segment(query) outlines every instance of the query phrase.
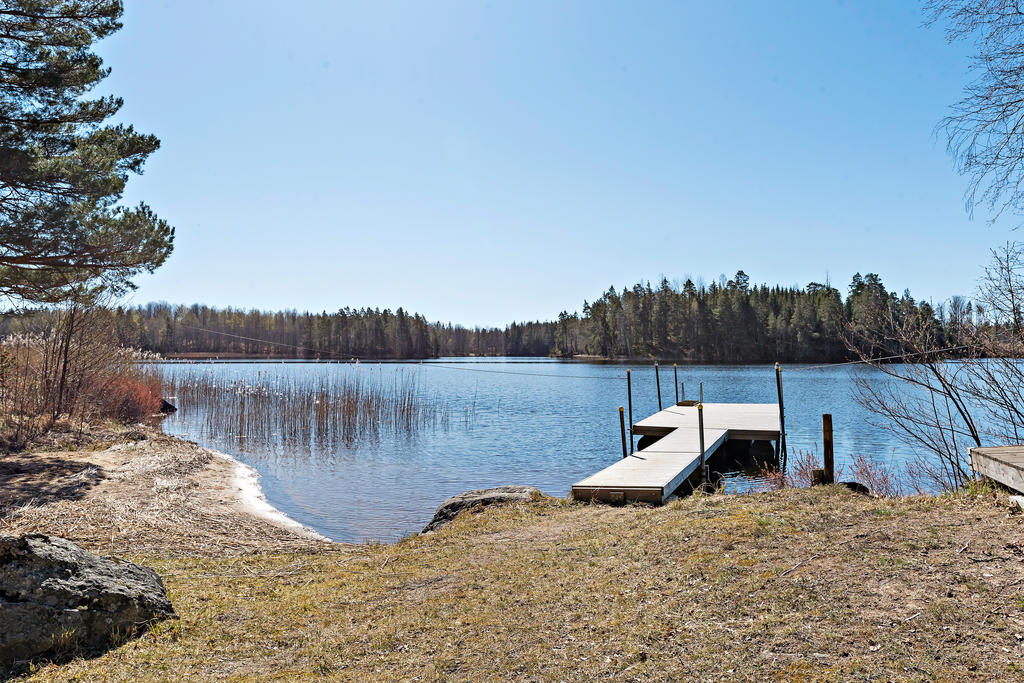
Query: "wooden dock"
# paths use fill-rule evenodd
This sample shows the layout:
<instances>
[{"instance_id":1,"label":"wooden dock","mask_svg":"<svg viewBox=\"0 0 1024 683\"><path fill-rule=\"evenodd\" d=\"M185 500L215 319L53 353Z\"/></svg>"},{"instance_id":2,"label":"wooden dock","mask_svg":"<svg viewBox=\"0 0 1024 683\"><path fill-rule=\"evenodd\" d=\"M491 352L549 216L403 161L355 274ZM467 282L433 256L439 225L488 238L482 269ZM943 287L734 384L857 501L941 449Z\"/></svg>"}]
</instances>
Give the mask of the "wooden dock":
<instances>
[{"instance_id":1,"label":"wooden dock","mask_svg":"<svg viewBox=\"0 0 1024 683\"><path fill-rule=\"evenodd\" d=\"M986 477L1002 484L1014 490L1024 494L1024 446L1001 446L997 447L976 447L969 450L971 466L975 473Z\"/></svg>"},{"instance_id":2,"label":"wooden dock","mask_svg":"<svg viewBox=\"0 0 1024 683\"><path fill-rule=\"evenodd\" d=\"M657 441L572 486L572 496L577 499L611 502L639 501L662 504L682 484L699 469L702 459L698 409L694 401L682 401L632 425L632 433L639 436L660 437ZM780 409L778 404L743 404L703 403L704 455L705 460L730 439L778 441L780 437Z\"/></svg>"}]
</instances>

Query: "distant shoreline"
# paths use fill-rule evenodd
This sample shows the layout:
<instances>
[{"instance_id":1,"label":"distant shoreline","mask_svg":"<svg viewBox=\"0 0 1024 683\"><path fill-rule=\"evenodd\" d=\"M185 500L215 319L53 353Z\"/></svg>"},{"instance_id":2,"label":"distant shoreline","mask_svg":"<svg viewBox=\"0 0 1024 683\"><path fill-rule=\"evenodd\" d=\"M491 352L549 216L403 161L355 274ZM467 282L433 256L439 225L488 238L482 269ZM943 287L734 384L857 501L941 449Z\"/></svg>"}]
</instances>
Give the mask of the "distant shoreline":
<instances>
[{"instance_id":1,"label":"distant shoreline","mask_svg":"<svg viewBox=\"0 0 1024 683\"><path fill-rule=\"evenodd\" d=\"M640 365L657 363L661 365L677 364L681 366L695 366L718 365L725 366L772 365L777 361L698 361L668 357L646 358L616 356L606 357L591 355L578 355L573 357L541 356L513 356L479 355L452 356L421 358L323 358L304 356L269 356L265 355L188 353L189 354L162 354L161 359L151 362L252 362L275 363L293 362L348 364L356 363L373 364L381 363L408 364L438 362L453 359L468 360L527 359L537 361L555 361L569 363L618 365ZM818 365L823 363L813 361L780 363L784 365Z\"/></svg>"}]
</instances>

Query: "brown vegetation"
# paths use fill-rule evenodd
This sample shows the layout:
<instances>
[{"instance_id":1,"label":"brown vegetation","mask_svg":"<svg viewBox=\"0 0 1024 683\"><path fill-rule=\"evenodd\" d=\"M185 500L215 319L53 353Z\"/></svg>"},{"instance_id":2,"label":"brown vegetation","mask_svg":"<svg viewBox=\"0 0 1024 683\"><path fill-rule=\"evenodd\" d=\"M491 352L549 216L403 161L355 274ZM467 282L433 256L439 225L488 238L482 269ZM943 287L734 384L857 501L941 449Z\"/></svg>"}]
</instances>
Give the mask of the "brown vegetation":
<instances>
[{"instance_id":1,"label":"brown vegetation","mask_svg":"<svg viewBox=\"0 0 1024 683\"><path fill-rule=\"evenodd\" d=\"M502 678L535 680L826 679L1011 679L1020 676L1024 650L1024 516L1012 512L1004 495L982 488L954 495L875 499L830 486L745 495L695 495L661 507L584 505L553 499L460 515L450 527L389 545L344 546L307 541L231 512L229 489L208 488L224 476L210 452L158 436L94 452L50 454L31 460L54 474L35 478L68 490L5 518L7 531L57 531L93 549L117 554L158 568L181 619L108 653L59 665L36 665L30 677L36 680L267 680L491 680Z\"/></svg>"},{"instance_id":2,"label":"brown vegetation","mask_svg":"<svg viewBox=\"0 0 1024 683\"><path fill-rule=\"evenodd\" d=\"M139 363L145 357L138 353L118 346L112 326L112 313L101 307L71 303L36 313L20 331L0 340L0 447L8 450L22 448L34 437L55 426L58 421L77 422L83 430L86 424L108 418L131 422L156 412L160 409L161 393L160 375L151 366Z\"/></svg>"},{"instance_id":3,"label":"brown vegetation","mask_svg":"<svg viewBox=\"0 0 1024 683\"><path fill-rule=\"evenodd\" d=\"M464 516L452 529L389 546L364 546L354 553L263 554L229 559L148 559L162 571L182 622L99 658L38 671L39 680L107 677L124 680L183 678L394 680L594 679L612 677L628 680L863 678L1010 678L1020 673L1022 614L1016 593L1022 581L1020 520L989 500L955 498L878 501L824 488L744 497L697 497L659 509L590 507L554 501Z\"/></svg>"},{"instance_id":4,"label":"brown vegetation","mask_svg":"<svg viewBox=\"0 0 1024 683\"><path fill-rule=\"evenodd\" d=\"M880 497L898 497L907 494L907 486L919 495L926 492L919 480L909 479L905 485L898 472L879 459L861 454L853 455L850 464L837 466L834 473L836 482L850 481L864 485L872 495ZM815 449L804 450L798 449L792 453L785 471L775 468L762 471L760 479L765 483L761 490L777 490L785 488L806 488L815 484L814 471L823 467L822 458Z\"/></svg>"}]
</instances>

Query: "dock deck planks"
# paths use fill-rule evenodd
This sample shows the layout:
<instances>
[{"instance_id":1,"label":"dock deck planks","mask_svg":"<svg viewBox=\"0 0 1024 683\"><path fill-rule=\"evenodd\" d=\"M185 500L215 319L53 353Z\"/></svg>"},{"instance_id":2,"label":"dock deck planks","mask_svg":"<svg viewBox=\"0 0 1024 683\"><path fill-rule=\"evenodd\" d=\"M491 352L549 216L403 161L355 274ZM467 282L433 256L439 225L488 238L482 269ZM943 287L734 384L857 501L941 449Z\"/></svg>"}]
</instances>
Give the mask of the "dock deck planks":
<instances>
[{"instance_id":1,"label":"dock deck planks","mask_svg":"<svg viewBox=\"0 0 1024 683\"><path fill-rule=\"evenodd\" d=\"M999 447L976 447L969 450L971 465L975 472L1000 483L1016 491L1024 493L1024 446L1001 446Z\"/></svg>"},{"instance_id":2,"label":"dock deck planks","mask_svg":"<svg viewBox=\"0 0 1024 683\"><path fill-rule=\"evenodd\" d=\"M634 435L662 436L657 442L576 483L572 488L573 498L612 502L638 501L661 503L698 469L701 459L697 407L688 405L673 405L632 425ZM739 404L705 403L704 408L704 457L709 457L729 439L775 440L779 438L780 411L777 404Z\"/></svg>"}]
</instances>

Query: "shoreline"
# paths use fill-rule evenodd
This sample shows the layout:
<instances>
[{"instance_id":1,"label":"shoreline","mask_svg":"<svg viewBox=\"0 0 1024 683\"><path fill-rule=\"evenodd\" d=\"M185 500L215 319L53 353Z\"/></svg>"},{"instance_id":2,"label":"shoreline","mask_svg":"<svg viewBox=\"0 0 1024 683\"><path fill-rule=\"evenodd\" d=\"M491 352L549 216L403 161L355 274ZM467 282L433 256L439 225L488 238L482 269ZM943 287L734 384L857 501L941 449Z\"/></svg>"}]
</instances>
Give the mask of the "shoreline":
<instances>
[{"instance_id":1,"label":"shoreline","mask_svg":"<svg viewBox=\"0 0 1024 683\"><path fill-rule=\"evenodd\" d=\"M260 484L260 474L255 468L224 452L202 447L216 457L228 461L234 469L231 484L238 492L238 504L252 515L261 518L285 528L310 537L313 540L332 543L337 542L291 517L269 502ZM169 438L181 441L188 441L178 437L167 435Z\"/></svg>"}]
</instances>

